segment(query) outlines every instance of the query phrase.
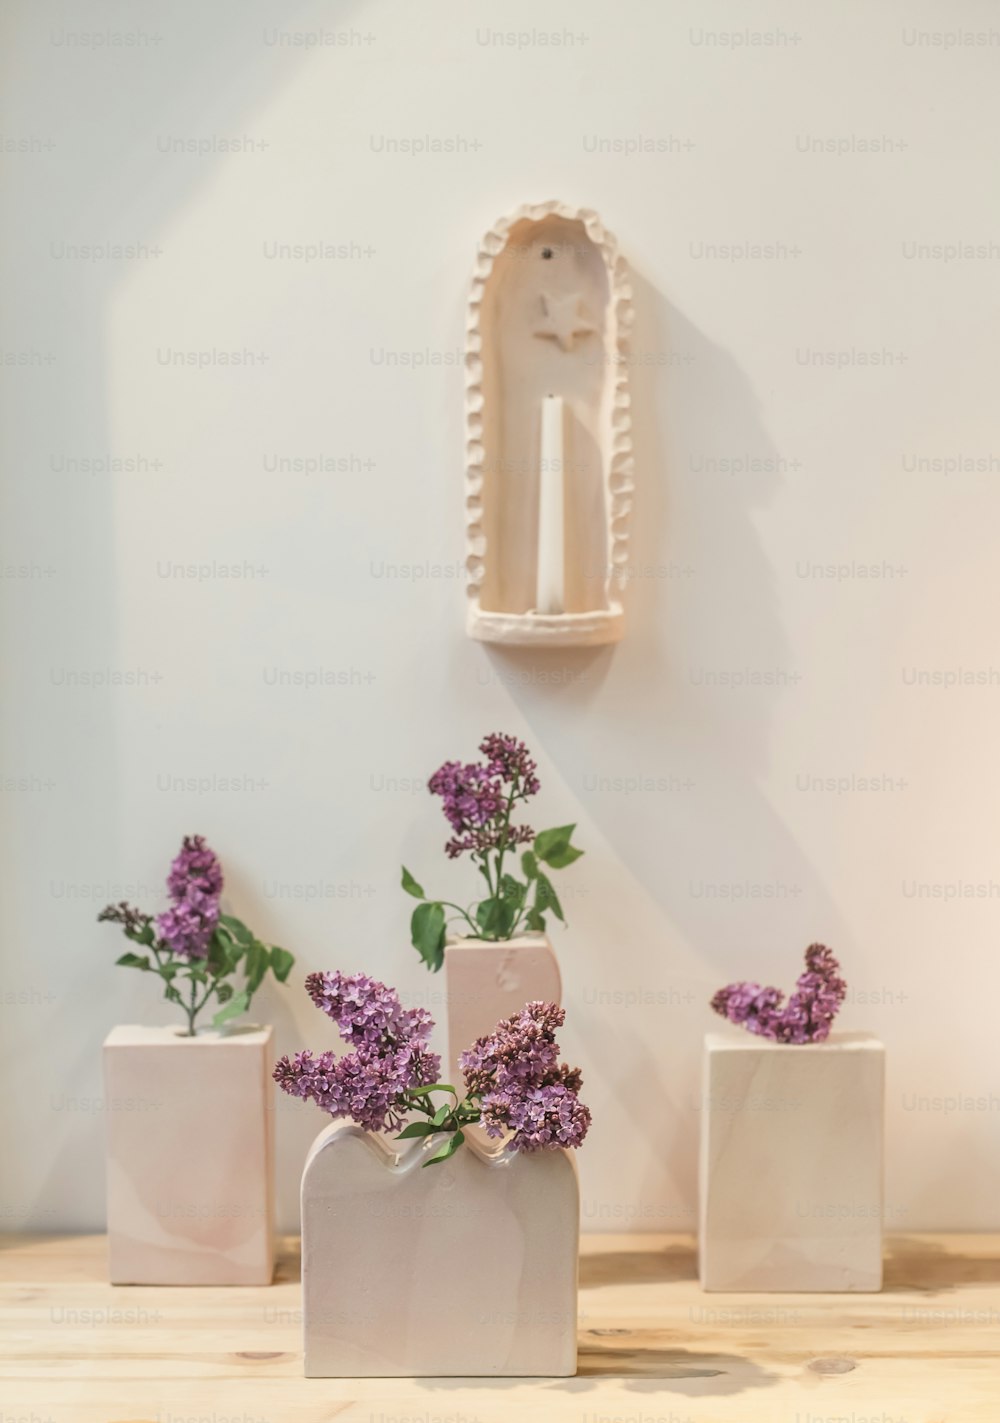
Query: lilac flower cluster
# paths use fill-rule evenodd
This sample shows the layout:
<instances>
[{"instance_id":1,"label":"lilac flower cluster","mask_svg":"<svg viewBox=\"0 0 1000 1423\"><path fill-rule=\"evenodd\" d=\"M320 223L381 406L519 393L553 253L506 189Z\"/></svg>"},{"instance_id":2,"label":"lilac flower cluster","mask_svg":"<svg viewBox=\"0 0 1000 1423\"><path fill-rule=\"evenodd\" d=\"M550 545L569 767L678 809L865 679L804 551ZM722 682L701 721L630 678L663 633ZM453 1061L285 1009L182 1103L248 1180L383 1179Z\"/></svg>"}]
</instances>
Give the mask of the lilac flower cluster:
<instances>
[{"instance_id":1,"label":"lilac flower cluster","mask_svg":"<svg viewBox=\"0 0 1000 1423\"><path fill-rule=\"evenodd\" d=\"M254 995L269 971L279 983L287 981L295 956L279 946L265 944L234 915L219 913L224 876L218 859L201 836L187 836L171 865L167 885L172 904L155 918L124 902L104 908L97 919L119 924L138 951L129 951L118 958L116 964L160 976L168 1001L181 1007L187 1019L187 1036L195 1036L197 1018L214 997L219 1007L212 1020L215 1029L247 1011ZM238 971L246 977L239 993L227 980Z\"/></svg>"},{"instance_id":2,"label":"lilac flower cluster","mask_svg":"<svg viewBox=\"0 0 1000 1423\"><path fill-rule=\"evenodd\" d=\"M559 1062L555 1032L564 1023L565 1011L555 1004L536 1001L497 1025L492 1033L478 1040L460 1059L468 1095L480 1100L481 1121L490 1137L499 1137L512 1132L511 1149L521 1151L580 1146L590 1126L591 1112L577 1097L581 1084L581 1071Z\"/></svg>"},{"instance_id":3,"label":"lilac flower cluster","mask_svg":"<svg viewBox=\"0 0 1000 1423\"><path fill-rule=\"evenodd\" d=\"M448 855L453 858L467 848L483 848L481 844L464 843L474 837L485 840L488 846L491 832L485 828L501 813L503 806L502 788L484 765L477 763L464 764L458 761L445 762L428 780L428 790L442 798L442 810L457 836L446 847Z\"/></svg>"},{"instance_id":4,"label":"lilac flower cluster","mask_svg":"<svg viewBox=\"0 0 1000 1423\"><path fill-rule=\"evenodd\" d=\"M524 743L511 736L495 733L485 737L478 749L488 760L464 764L458 761L445 762L428 780L428 790L442 798L444 813L455 833L444 848L451 859L463 853L502 849L532 841L535 832L526 826L512 827L508 822L511 802L532 796L540 789L535 765Z\"/></svg>"},{"instance_id":5,"label":"lilac flower cluster","mask_svg":"<svg viewBox=\"0 0 1000 1423\"><path fill-rule=\"evenodd\" d=\"M172 863L167 883L173 905L157 917L157 929L173 955L190 959L204 959L219 918L219 899L224 882L219 861L202 836L185 836L179 853Z\"/></svg>"},{"instance_id":6,"label":"lilac flower cluster","mask_svg":"<svg viewBox=\"0 0 1000 1423\"><path fill-rule=\"evenodd\" d=\"M534 796L541 788L536 774L537 767L525 744L513 736L491 732L479 745L480 752L487 757L489 774L509 785L519 782L519 792L524 797Z\"/></svg>"},{"instance_id":7,"label":"lilac flower cluster","mask_svg":"<svg viewBox=\"0 0 1000 1423\"><path fill-rule=\"evenodd\" d=\"M440 1071L440 1058L428 1050L428 1038L434 1024L424 1009L403 1009L396 992L364 975L349 976L316 972L307 976L306 987L312 1001L336 1023L342 1037L354 1050L338 1059L329 1050L317 1056L306 1050L280 1059L274 1070L274 1079L287 1094L313 1101L333 1117L347 1117L371 1132L397 1129L410 1109L407 1092L436 1082Z\"/></svg>"},{"instance_id":8,"label":"lilac flower cluster","mask_svg":"<svg viewBox=\"0 0 1000 1423\"><path fill-rule=\"evenodd\" d=\"M98 922L111 922L119 924L131 938L137 939L153 921L153 917L136 908L124 900L116 904L107 906L98 914Z\"/></svg>"},{"instance_id":9,"label":"lilac flower cluster","mask_svg":"<svg viewBox=\"0 0 1000 1423\"><path fill-rule=\"evenodd\" d=\"M797 1044L823 1041L828 1037L831 1025L844 1000L846 983L839 975L839 964L830 949L816 942L805 951L806 970L797 980L796 989L786 1004L781 990L748 982L735 983L719 990L712 998L711 1005L715 1012L753 1033L777 1042Z\"/></svg>"},{"instance_id":10,"label":"lilac flower cluster","mask_svg":"<svg viewBox=\"0 0 1000 1423\"><path fill-rule=\"evenodd\" d=\"M461 1059L467 1095L459 1101L451 1088L440 1088L452 1094L452 1103L437 1109L427 1089L437 1085L441 1059L427 1048L433 1021L424 1009L404 1009L396 992L364 975L346 976L339 973L311 973L305 982L311 1000L334 1021L351 1051L345 1056L304 1051L280 1059L272 1076L285 1093L312 1101L334 1118L345 1117L371 1132L396 1131L413 1112L419 1119L406 1125L403 1137L446 1136L447 1142L425 1165L446 1159L464 1142L463 1128L480 1122L492 1137L509 1136L511 1149L523 1151L579 1146L586 1135L592 1116L579 1099L581 1072L559 1062L555 1032L564 1022L564 1011L551 1003L533 1002L478 1041Z\"/></svg>"}]
</instances>

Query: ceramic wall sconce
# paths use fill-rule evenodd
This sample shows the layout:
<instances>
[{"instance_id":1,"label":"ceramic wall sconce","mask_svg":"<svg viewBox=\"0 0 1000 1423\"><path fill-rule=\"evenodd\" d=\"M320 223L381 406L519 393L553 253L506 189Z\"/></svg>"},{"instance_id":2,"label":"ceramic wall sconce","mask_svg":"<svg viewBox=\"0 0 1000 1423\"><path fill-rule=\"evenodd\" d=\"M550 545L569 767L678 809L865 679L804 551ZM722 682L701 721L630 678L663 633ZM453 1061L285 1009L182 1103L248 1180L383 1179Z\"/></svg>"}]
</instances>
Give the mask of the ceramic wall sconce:
<instances>
[{"instance_id":1,"label":"ceramic wall sconce","mask_svg":"<svg viewBox=\"0 0 1000 1423\"><path fill-rule=\"evenodd\" d=\"M446 945L444 965L447 1003L449 1083L460 1084L462 1080L458 1057L479 1038L491 1032L499 1021L513 1015L531 1001L561 1002L561 978L555 953L546 933L529 933L497 944L459 937Z\"/></svg>"},{"instance_id":2,"label":"ceramic wall sconce","mask_svg":"<svg viewBox=\"0 0 1000 1423\"><path fill-rule=\"evenodd\" d=\"M272 1028L245 1027L223 1032L207 1030L186 1038L179 1027L120 1026L112 1030L103 1045L107 1135L107 1198L110 1277L114 1284L199 1285L258 1285L271 1283L274 1258L273 1195Z\"/></svg>"},{"instance_id":3,"label":"ceramic wall sconce","mask_svg":"<svg viewBox=\"0 0 1000 1423\"><path fill-rule=\"evenodd\" d=\"M398 1144L404 1153L397 1157L392 1143L352 1125L333 1124L319 1135L308 1157L302 1180L302 1245L305 1371L306 1377L565 1377L576 1373L577 1281L579 1202L576 1169L570 1153L558 1150L522 1154L490 1153L471 1138L451 1159L423 1170L423 1162L441 1146L439 1141Z\"/></svg>"},{"instance_id":4,"label":"ceramic wall sconce","mask_svg":"<svg viewBox=\"0 0 1000 1423\"><path fill-rule=\"evenodd\" d=\"M480 640L515 645L572 646L615 642L622 636L625 616L620 596L626 576L628 525L634 480L626 343L633 316L629 278L615 241L595 213L554 201L523 207L491 228L480 244L470 297L466 354L466 508L470 635Z\"/></svg>"},{"instance_id":5,"label":"ceramic wall sconce","mask_svg":"<svg viewBox=\"0 0 1000 1423\"><path fill-rule=\"evenodd\" d=\"M803 1045L780 1044L744 1035L708 1034L705 1044L700 1155L699 1246L700 1281L705 1290L746 1291L878 1291L882 1280L884 1047L867 1034L833 1034L826 1042Z\"/></svg>"}]
</instances>

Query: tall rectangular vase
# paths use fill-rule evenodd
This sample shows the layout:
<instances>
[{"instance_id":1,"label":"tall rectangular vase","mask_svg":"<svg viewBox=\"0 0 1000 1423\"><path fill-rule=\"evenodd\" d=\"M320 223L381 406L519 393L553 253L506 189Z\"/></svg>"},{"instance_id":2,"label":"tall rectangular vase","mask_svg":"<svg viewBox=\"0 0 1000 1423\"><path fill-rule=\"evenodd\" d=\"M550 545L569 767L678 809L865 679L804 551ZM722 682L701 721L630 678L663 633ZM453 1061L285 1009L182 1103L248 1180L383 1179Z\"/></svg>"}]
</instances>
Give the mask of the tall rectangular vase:
<instances>
[{"instance_id":1,"label":"tall rectangular vase","mask_svg":"<svg viewBox=\"0 0 1000 1423\"><path fill-rule=\"evenodd\" d=\"M272 1027L249 1027L182 1037L180 1028L123 1026L112 1029L104 1044L107 1138L107 1198L110 1277L114 1284L257 1285L271 1282L274 1256L273 1196Z\"/></svg>"},{"instance_id":2,"label":"tall rectangular vase","mask_svg":"<svg viewBox=\"0 0 1000 1423\"><path fill-rule=\"evenodd\" d=\"M460 1057L478 1038L491 1032L498 1022L519 1012L527 1002L538 1000L560 1003L561 997L561 979L555 952L546 934L531 932L508 941L490 942L462 938L451 940L445 949L448 1037L447 1082L461 1083Z\"/></svg>"},{"instance_id":3,"label":"tall rectangular vase","mask_svg":"<svg viewBox=\"0 0 1000 1423\"><path fill-rule=\"evenodd\" d=\"M777 1044L757 1037L709 1033L705 1042L700 1157L699 1224L699 1268L702 1287L708 1291L878 1291L882 1283L884 1047L876 1038L863 1034L834 1034L827 1042L803 1045Z\"/></svg>"}]
</instances>

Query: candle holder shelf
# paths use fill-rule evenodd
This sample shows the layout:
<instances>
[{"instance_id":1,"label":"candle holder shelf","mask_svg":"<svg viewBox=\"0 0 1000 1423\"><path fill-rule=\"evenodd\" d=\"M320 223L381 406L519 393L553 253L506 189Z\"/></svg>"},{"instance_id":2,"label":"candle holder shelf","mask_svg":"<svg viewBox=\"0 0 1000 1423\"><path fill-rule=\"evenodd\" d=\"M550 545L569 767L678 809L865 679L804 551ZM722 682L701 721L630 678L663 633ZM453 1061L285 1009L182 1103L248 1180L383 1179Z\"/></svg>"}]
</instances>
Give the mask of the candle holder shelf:
<instances>
[{"instance_id":1,"label":"candle holder shelf","mask_svg":"<svg viewBox=\"0 0 1000 1423\"><path fill-rule=\"evenodd\" d=\"M593 645L619 641L624 631L623 589L627 578L628 526L634 483L627 344L633 313L629 276L616 242L594 212L553 201L522 207L495 225L480 242L469 301L466 350L466 533L469 602L467 630L474 639L512 645Z\"/></svg>"}]
</instances>

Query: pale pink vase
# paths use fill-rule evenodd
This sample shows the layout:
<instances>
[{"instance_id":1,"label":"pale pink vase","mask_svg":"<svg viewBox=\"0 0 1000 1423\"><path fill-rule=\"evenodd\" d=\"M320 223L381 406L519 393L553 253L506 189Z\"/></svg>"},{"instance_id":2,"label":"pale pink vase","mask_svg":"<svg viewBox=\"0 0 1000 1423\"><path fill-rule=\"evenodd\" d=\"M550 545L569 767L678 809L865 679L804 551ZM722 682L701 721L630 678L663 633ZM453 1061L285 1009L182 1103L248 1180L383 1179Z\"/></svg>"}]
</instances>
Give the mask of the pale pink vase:
<instances>
[{"instance_id":1,"label":"pale pink vase","mask_svg":"<svg viewBox=\"0 0 1000 1423\"><path fill-rule=\"evenodd\" d=\"M110 1278L113 1284L256 1285L271 1283L274 1259L273 1190L272 1027L249 1026L224 1032L206 1030L186 1038L181 1027L120 1026L111 1031L104 1044L107 1146L107 1199Z\"/></svg>"},{"instance_id":2,"label":"pale pink vase","mask_svg":"<svg viewBox=\"0 0 1000 1423\"><path fill-rule=\"evenodd\" d=\"M459 1057L475 1040L491 1031L499 1021L517 1012L528 1002L538 1000L560 1003L562 987L557 958L547 934L530 933L504 942L494 943L470 939L457 939L446 945L444 969L446 978L449 1083L461 1084Z\"/></svg>"},{"instance_id":3,"label":"pale pink vase","mask_svg":"<svg viewBox=\"0 0 1000 1423\"><path fill-rule=\"evenodd\" d=\"M309 1153L301 1182L304 1373L309 1377L569 1376L576 1373L579 1192L573 1153L560 1149L516 1154L470 1138L448 1161L423 1168L443 1139L398 1144L353 1125L333 1124L319 1135Z\"/></svg>"},{"instance_id":4,"label":"pale pink vase","mask_svg":"<svg viewBox=\"0 0 1000 1423\"><path fill-rule=\"evenodd\" d=\"M702 1288L709 1291L788 1292L878 1291L882 1288L883 1168L885 1048L876 1037L863 1033L834 1033L825 1041L806 1044L779 1043L730 1029L705 1036L699 1179L699 1271Z\"/></svg>"}]
</instances>

